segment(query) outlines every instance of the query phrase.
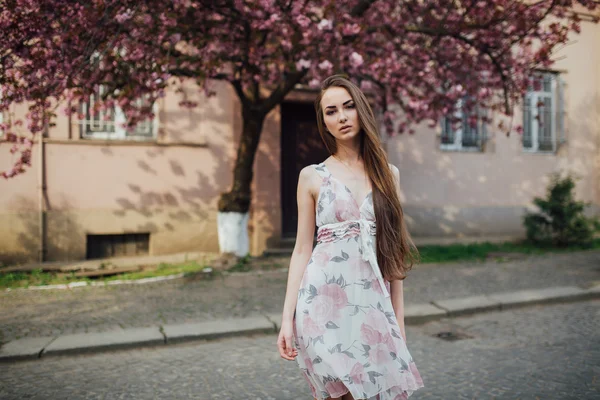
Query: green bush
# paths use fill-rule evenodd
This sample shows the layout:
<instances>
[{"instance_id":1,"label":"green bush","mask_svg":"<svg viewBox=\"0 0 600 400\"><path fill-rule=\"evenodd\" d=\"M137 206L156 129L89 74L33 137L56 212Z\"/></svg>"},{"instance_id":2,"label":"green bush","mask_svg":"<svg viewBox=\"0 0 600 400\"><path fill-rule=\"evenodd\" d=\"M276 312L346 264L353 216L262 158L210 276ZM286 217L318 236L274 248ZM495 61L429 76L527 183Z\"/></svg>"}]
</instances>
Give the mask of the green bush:
<instances>
[{"instance_id":1,"label":"green bush","mask_svg":"<svg viewBox=\"0 0 600 400\"><path fill-rule=\"evenodd\" d=\"M600 221L597 217L588 219L583 213L585 206L591 204L574 200L573 190L575 186L574 178L569 174L565 178L561 178L559 173L554 173L548 186L546 198L535 197L533 201L541 211L537 213L526 213L523 219L528 241L538 245L548 245L558 247L566 247L572 245L592 247L595 232L600 232Z\"/></svg>"}]
</instances>

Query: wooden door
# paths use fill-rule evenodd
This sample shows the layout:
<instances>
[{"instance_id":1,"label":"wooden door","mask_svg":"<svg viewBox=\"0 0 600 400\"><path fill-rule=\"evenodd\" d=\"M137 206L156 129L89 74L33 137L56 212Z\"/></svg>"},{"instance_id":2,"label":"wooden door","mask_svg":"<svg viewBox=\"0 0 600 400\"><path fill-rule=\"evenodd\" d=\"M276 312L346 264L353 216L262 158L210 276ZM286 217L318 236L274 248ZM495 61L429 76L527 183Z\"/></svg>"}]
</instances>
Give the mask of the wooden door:
<instances>
[{"instance_id":1,"label":"wooden door","mask_svg":"<svg viewBox=\"0 0 600 400\"><path fill-rule=\"evenodd\" d=\"M281 181L282 221L282 236L286 238L295 237L297 230L297 202L296 195L299 172L307 165L319 163L326 159L329 155L317 129L316 117L313 104L309 103L287 102L282 104L281 109L282 126L281 135Z\"/></svg>"}]
</instances>

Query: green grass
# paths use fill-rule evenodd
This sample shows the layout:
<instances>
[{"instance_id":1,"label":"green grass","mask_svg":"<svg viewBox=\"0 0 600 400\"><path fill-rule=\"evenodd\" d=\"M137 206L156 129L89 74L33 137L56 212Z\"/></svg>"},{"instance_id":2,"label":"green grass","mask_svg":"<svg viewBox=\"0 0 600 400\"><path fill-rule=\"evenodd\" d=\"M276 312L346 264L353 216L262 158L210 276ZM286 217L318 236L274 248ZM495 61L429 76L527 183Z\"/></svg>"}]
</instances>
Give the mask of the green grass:
<instances>
[{"instance_id":1,"label":"green grass","mask_svg":"<svg viewBox=\"0 0 600 400\"><path fill-rule=\"evenodd\" d=\"M578 251L588 249L600 249L600 239L595 239L592 246L587 248L572 246L564 249L551 247L537 247L529 244L519 243L493 243L487 242L471 244L436 245L423 245L418 247L421 257L421 264L432 263L483 261L489 252L520 253L530 255ZM64 284L76 281L84 281L88 282L99 281L130 280L171 275L181 273L188 277L203 270L206 266L193 261L177 264L160 263L156 269L130 273L95 279L74 277L74 273L68 274L58 274L35 270L30 273L16 272L4 274L0 273L0 288L13 288L59 284ZM279 263L260 258L255 260L250 257L245 257L227 270L231 272L245 272L260 269L270 269L287 267L288 262Z\"/></svg>"},{"instance_id":2,"label":"green grass","mask_svg":"<svg viewBox=\"0 0 600 400\"><path fill-rule=\"evenodd\" d=\"M130 280L171 275L181 273L188 275L201 271L205 266L194 261L178 264L171 264L161 263L156 269L122 274L96 279L75 277L74 273L68 274L58 274L50 272L43 272L40 270L35 270L30 273L20 272L13 272L4 274L0 273L0 288L16 288L34 286L41 286L57 284L65 284L82 281L91 282L98 281Z\"/></svg>"},{"instance_id":3,"label":"green grass","mask_svg":"<svg viewBox=\"0 0 600 400\"><path fill-rule=\"evenodd\" d=\"M86 278L75 277L74 274L68 274L60 276L54 273L44 272L40 269L34 270L30 273L22 272L0 273L0 288L14 288L34 286L41 286L57 284L64 284L77 281L91 281L90 279Z\"/></svg>"},{"instance_id":4,"label":"green grass","mask_svg":"<svg viewBox=\"0 0 600 400\"><path fill-rule=\"evenodd\" d=\"M172 275L182 273L186 275L192 274L200 271L207 266L199 264L195 261L192 261L179 264L173 264L161 263L156 269L152 270L128 273L107 277L104 279L105 281L124 280L130 280L164 276Z\"/></svg>"},{"instance_id":5,"label":"green grass","mask_svg":"<svg viewBox=\"0 0 600 400\"><path fill-rule=\"evenodd\" d=\"M230 272L246 272L251 270L252 269L252 265L250 262L251 259L249 255L244 257L240 258L238 262L227 270Z\"/></svg>"},{"instance_id":6,"label":"green grass","mask_svg":"<svg viewBox=\"0 0 600 400\"><path fill-rule=\"evenodd\" d=\"M525 243L514 243L510 242L500 243L492 243L488 242L469 244L437 245L422 245L418 247L421 257L421 264L430 263L437 263L467 261L481 261L485 260L488 253L493 252L520 253L530 255L539 255L549 253L561 253L593 249L600 249L600 239L595 239L591 247L571 246L567 248L545 247L540 247Z\"/></svg>"}]
</instances>

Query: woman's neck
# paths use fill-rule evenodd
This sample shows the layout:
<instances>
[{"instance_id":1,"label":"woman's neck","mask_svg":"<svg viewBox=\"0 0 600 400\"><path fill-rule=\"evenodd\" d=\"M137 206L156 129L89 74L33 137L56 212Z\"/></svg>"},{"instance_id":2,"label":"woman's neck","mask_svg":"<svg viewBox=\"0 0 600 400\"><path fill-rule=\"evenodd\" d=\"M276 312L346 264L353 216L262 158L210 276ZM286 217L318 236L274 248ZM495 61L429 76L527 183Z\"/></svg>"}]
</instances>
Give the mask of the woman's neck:
<instances>
[{"instance_id":1,"label":"woman's neck","mask_svg":"<svg viewBox=\"0 0 600 400\"><path fill-rule=\"evenodd\" d=\"M355 165L360 163L361 159L359 152L359 147L350 147L342 146L338 145L337 151L333 156L337 159L349 165Z\"/></svg>"}]
</instances>

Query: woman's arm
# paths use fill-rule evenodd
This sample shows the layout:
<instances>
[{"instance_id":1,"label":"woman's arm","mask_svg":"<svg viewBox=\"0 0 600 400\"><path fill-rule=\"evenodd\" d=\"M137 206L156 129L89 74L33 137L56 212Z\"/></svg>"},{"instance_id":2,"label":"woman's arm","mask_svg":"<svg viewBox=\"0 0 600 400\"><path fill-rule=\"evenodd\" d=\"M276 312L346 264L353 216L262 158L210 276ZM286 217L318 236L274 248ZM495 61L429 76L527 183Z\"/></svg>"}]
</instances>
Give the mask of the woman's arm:
<instances>
[{"instance_id":1,"label":"woman's arm","mask_svg":"<svg viewBox=\"0 0 600 400\"><path fill-rule=\"evenodd\" d=\"M297 350L293 348L292 340L293 332L293 319L296 306L299 288L305 269L312 253L315 227L315 201L310 191L311 183L313 178L314 168L309 166L302 169L299 175L299 179L297 191L298 215L298 226L296 240L290 263L280 333L277 342L281 357L292 361L297 354Z\"/></svg>"},{"instance_id":2,"label":"woman's arm","mask_svg":"<svg viewBox=\"0 0 600 400\"><path fill-rule=\"evenodd\" d=\"M403 280L395 280L390 282L390 296L392 303L393 308L403 337L406 343L406 337L404 319ZM390 165L394 176L394 180L398 196L399 200L400 198L399 171L397 167L391 164Z\"/></svg>"},{"instance_id":3,"label":"woman's arm","mask_svg":"<svg viewBox=\"0 0 600 400\"><path fill-rule=\"evenodd\" d=\"M403 280L395 280L390 282L390 296L395 315L403 338L406 343L406 336L404 320L404 312L403 289Z\"/></svg>"}]
</instances>

